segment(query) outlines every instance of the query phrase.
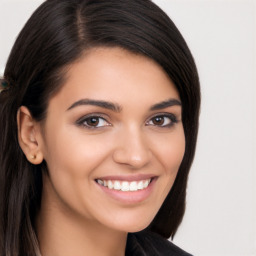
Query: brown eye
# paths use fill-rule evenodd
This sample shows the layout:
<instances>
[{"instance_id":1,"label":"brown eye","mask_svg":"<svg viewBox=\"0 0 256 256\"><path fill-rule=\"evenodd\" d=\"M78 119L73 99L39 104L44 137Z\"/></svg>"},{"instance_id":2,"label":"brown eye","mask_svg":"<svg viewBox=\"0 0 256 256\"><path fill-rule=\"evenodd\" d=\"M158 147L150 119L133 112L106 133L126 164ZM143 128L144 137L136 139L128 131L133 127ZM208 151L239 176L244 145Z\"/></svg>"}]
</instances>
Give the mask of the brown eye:
<instances>
[{"instance_id":1,"label":"brown eye","mask_svg":"<svg viewBox=\"0 0 256 256\"><path fill-rule=\"evenodd\" d=\"M159 127L170 127L174 125L177 121L176 116L172 114L165 114L163 115L159 115L151 118L146 124L147 125Z\"/></svg>"},{"instance_id":2,"label":"brown eye","mask_svg":"<svg viewBox=\"0 0 256 256\"><path fill-rule=\"evenodd\" d=\"M165 118L161 116L157 116L159 117L154 117L152 120L152 122L154 125L161 126L164 124L165 120Z\"/></svg>"},{"instance_id":3,"label":"brown eye","mask_svg":"<svg viewBox=\"0 0 256 256\"><path fill-rule=\"evenodd\" d=\"M89 116L82 118L79 120L77 122L78 125L83 126L86 128L99 128L107 126L110 126L110 123L106 121L103 117L97 116Z\"/></svg>"},{"instance_id":4,"label":"brown eye","mask_svg":"<svg viewBox=\"0 0 256 256\"><path fill-rule=\"evenodd\" d=\"M94 126L94 127L98 126L99 122L99 117L91 117L85 120L85 122L86 122L88 126Z\"/></svg>"}]
</instances>

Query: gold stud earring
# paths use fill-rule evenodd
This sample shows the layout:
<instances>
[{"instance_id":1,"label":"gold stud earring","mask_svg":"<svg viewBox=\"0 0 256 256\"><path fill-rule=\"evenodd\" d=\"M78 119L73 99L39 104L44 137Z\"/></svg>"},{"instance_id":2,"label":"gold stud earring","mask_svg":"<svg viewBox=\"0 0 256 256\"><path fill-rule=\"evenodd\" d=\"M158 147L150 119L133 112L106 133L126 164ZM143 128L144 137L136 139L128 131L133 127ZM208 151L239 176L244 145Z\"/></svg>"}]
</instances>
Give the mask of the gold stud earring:
<instances>
[{"instance_id":1,"label":"gold stud earring","mask_svg":"<svg viewBox=\"0 0 256 256\"><path fill-rule=\"evenodd\" d=\"M31 159L36 159L36 155L31 155Z\"/></svg>"}]
</instances>

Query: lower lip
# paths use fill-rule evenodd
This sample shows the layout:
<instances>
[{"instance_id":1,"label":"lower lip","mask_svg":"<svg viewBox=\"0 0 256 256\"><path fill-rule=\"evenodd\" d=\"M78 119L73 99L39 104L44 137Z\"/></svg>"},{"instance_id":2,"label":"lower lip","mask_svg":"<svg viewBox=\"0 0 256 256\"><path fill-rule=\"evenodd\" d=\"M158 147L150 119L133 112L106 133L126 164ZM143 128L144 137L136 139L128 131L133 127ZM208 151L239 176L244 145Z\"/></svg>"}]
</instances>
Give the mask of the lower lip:
<instances>
[{"instance_id":1,"label":"lower lip","mask_svg":"<svg viewBox=\"0 0 256 256\"><path fill-rule=\"evenodd\" d=\"M135 204L140 203L144 201L149 197L153 190L154 186L156 182L156 178L153 178L147 188L141 190L133 191L125 191L110 189L107 187L103 186L99 184L95 181L96 185L105 193L113 199L125 204Z\"/></svg>"}]
</instances>

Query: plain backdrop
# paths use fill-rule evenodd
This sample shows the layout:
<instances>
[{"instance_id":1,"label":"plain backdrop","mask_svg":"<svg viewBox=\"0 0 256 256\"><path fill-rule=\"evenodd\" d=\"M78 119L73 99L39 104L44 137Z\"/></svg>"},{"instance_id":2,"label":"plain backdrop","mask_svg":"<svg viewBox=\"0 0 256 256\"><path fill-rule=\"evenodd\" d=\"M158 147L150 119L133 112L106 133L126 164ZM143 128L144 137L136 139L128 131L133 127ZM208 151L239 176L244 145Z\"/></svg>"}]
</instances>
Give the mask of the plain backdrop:
<instances>
[{"instance_id":1,"label":"plain backdrop","mask_svg":"<svg viewBox=\"0 0 256 256\"><path fill-rule=\"evenodd\" d=\"M187 42L193 54L197 64L202 88L202 102L199 137L196 157L190 175L188 187L187 210L183 222L173 242L193 254L199 256L256 256L256 102L256 1L246 0L154 0L157 4L165 10L180 30ZM18 33L31 13L43 1L35 0L0 0L0 74L3 72L7 57Z\"/></svg>"}]
</instances>

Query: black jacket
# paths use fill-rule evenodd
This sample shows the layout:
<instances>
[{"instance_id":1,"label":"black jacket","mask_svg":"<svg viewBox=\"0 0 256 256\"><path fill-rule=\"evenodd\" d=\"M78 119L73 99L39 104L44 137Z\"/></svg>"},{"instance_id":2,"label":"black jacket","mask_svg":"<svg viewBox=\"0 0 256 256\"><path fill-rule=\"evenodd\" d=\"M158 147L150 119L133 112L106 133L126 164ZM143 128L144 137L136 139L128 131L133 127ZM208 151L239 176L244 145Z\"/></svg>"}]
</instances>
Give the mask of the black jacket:
<instances>
[{"instance_id":1,"label":"black jacket","mask_svg":"<svg viewBox=\"0 0 256 256\"><path fill-rule=\"evenodd\" d=\"M126 256L191 256L193 255L187 253L166 239L163 238L159 235L155 233L147 231L143 231L141 232L128 234L127 244L126 249Z\"/></svg>"}]
</instances>

